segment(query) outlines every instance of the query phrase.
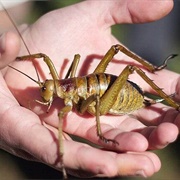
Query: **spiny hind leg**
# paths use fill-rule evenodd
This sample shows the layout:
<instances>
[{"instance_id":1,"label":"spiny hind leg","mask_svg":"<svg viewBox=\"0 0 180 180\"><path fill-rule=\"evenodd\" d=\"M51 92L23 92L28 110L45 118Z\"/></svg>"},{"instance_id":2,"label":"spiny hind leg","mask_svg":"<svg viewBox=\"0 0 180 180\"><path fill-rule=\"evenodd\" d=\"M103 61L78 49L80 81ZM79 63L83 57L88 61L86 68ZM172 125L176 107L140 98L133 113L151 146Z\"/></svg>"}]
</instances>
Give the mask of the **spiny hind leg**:
<instances>
[{"instance_id":1,"label":"spiny hind leg","mask_svg":"<svg viewBox=\"0 0 180 180\"><path fill-rule=\"evenodd\" d=\"M131 66L126 66L114 82L106 91L100 99L99 108L100 114L103 115L107 114L110 110L114 104L116 100L119 93L127 82L129 76L132 72Z\"/></svg>"},{"instance_id":2,"label":"spiny hind leg","mask_svg":"<svg viewBox=\"0 0 180 180\"><path fill-rule=\"evenodd\" d=\"M157 92L159 96L163 99L172 107L173 107L179 111L180 111L180 105L177 103L169 96L151 80L141 69L135 66L129 65L127 65L117 78L113 84L111 86L101 98L99 104L99 109L100 115L102 115L107 114L115 102L115 98L116 99L118 94L123 87L125 83L126 83L129 76L131 74L135 71L145 81Z\"/></svg>"},{"instance_id":3,"label":"spiny hind leg","mask_svg":"<svg viewBox=\"0 0 180 180\"><path fill-rule=\"evenodd\" d=\"M133 71L131 72L136 71L136 73L150 85L152 89L154 89L161 98L167 102L170 106L175 108L176 110L180 111L180 104L179 104L172 99L171 96L170 94L170 96L168 95L151 80L141 69L135 66L130 66L132 70Z\"/></svg>"},{"instance_id":4,"label":"spiny hind leg","mask_svg":"<svg viewBox=\"0 0 180 180\"><path fill-rule=\"evenodd\" d=\"M163 64L159 66L155 66L149 62L137 55L124 46L119 44L115 45L113 45L108 51L102 59L94 71L94 73L101 73L105 72L106 69L108 64L119 51L125 54L136 61L143 65L145 67L151 72L153 72L161 70L165 68L167 64L168 61L178 55L174 54L173 54L169 56L164 60Z\"/></svg>"}]
</instances>

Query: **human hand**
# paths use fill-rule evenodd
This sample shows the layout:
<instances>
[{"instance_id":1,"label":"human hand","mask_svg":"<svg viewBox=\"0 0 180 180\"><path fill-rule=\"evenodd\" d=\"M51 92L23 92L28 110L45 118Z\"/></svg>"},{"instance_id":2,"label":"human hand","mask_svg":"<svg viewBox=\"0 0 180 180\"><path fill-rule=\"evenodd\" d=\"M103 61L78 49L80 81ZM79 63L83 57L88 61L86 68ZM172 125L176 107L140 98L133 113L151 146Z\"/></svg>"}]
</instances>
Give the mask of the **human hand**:
<instances>
[{"instance_id":1,"label":"human hand","mask_svg":"<svg viewBox=\"0 0 180 180\"><path fill-rule=\"evenodd\" d=\"M111 34L110 28L113 24L122 23L132 23L152 21L159 19L168 13L172 7L172 1L164 1L153 2L149 1L138 4L139 1L117 1L102 3L102 1L85 1L85 2L54 11L42 17L35 23L28 27L21 27L24 38L32 54L39 52L47 54L53 61L58 71L61 70L61 75L63 78L66 72L63 67L67 67L63 60L67 59L72 60L74 54L79 53L81 56L81 61L78 67L82 67L80 74L88 73L92 72L99 62L98 56L104 55L111 45L119 43ZM111 138L119 142L119 146L105 145L103 150L97 149L82 143L75 142L70 139L64 141L65 150L64 159L65 166L71 170L71 174L81 175L84 170L83 176L89 176L93 175L100 176L137 175L150 176L159 170L160 166L160 162L157 156L151 152L143 152L148 149L159 149L174 141L178 134L178 123L180 118L178 112L161 104L157 104L150 108L145 108L135 113L136 117L122 116L101 116L101 127L105 137ZM0 131L2 139L0 146L4 149L16 155L29 159L41 161L54 167L59 169L60 164L56 163L57 157L57 135L58 119L57 114L63 105L61 101L55 100L49 113L45 114L41 106L30 102L35 99L39 99L39 92L36 85L21 74L11 69L7 68L2 70L1 85L1 97L0 97L2 108L0 108L1 120L1 124ZM87 115L81 117L73 111L65 120L64 131L70 134L76 135L89 140L97 144L102 145L96 134L95 118ZM4 67L18 56L27 54L27 50L22 46L18 55L20 46L18 37L14 34L10 33L6 35L5 47L1 59L1 67ZM155 74L147 73L159 86L164 88L168 94L179 93L179 75L166 70L163 70ZM12 65L30 75L35 79L37 78L33 67L30 61L20 62L14 61ZM114 74L119 74L125 65L119 64L118 68L114 69L115 65L112 61L108 67L108 72ZM35 64L42 70L41 77L50 77L49 71L43 62L39 61ZM145 82L143 82L137 75L132 75L132 80L141 86L145 90L151 91ZM132 60L120 52L115 58L132 62ZM157 125L147 127L138 120L153 125ZM34 106L32 108L36 114L29 110L29 103ZM161 82L161 77L167 78L166 82ZM13 93L13 96L7 87L8 86ZM41 122L45 122L44 127ZM116 152L108 151L110 149Z\"/></svg>"}]
</instances>

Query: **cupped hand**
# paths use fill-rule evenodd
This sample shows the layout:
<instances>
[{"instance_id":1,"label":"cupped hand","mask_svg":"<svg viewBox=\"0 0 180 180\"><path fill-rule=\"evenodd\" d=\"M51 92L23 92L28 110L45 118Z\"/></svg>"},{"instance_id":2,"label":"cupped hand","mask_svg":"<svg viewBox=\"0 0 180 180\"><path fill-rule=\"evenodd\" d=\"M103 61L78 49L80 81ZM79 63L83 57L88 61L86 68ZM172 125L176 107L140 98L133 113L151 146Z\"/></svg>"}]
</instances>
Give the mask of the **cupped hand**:
<instances>
[{"instance_id":1,"label":"cupped hand","mask_svg":"<svg viewBox=\"0 0 180 180\"><path fill-rule=\"evenodd\" d=\"M145 108L134 113L134 116L101 116L101 126L104 136L117 141L120 145L105 144L100 141L96 134L95 117L86 114L83 116L78 115L75 111L70 112L65 119L63 128L66 133L64 143L65 152L64 157L64 164L71 174L78 176L103 176L134 175L151 176L160 169L160 161L158 157L151 152L146 152L147 149L160 149L166 146L177 138L180 118L179 112L162 104L156 104L149 108ZM144 1L143 3L139 1L121 1L87 1L64 8L53 11L43 16L30 26L22 26L21 31L31 54L40 52L46 54L52 59L62 79L65 75L74 55L78 53L82 56L78 69L79 75L85 75L93 71L102 57L113 44L119 43L116 38L112 36L110 29L112 25L120 23L140 23L154 21L163 17L172 9L173 1ZM33 64L29 61L20 62L14 61L16 56L27 55L28 53L23 44L20 45L20 40L18 36L12 32L8 32L2 38L0 42L1 58L0 64L2 71L0 92L1 109L0 107L1 123L0 131L1 139L1 148L23 158L40 161L59 169L61 164L57 162L58 152L58 143L57 136L58 118L57 113L63 106L63 100L55 99L48 115L44 112L47 110L33 100L40 99L37 85L26 77L10 68L5 67L10 63L18 69L37 79ZM165 70L152 74L147 72L145 73L169 94L176 92L176 99L178 100L180 92L180 82L178 74ZM129 63L134 61L120 52L107 68L107 72L113 74L118 75L127 63L121 64L121 61ZM41 79L50 78L49 70L42 60L36 60L35 64L40 73ZM104 149L98 149L83 143L74 141L66 134L72 134L81 137L104 147ZM149 86L139 77L135 73L130 77L133 82L141 85L142 90L153 92ZM160 79L166 78L165 82Z\"/></svg>"}]
</instances>

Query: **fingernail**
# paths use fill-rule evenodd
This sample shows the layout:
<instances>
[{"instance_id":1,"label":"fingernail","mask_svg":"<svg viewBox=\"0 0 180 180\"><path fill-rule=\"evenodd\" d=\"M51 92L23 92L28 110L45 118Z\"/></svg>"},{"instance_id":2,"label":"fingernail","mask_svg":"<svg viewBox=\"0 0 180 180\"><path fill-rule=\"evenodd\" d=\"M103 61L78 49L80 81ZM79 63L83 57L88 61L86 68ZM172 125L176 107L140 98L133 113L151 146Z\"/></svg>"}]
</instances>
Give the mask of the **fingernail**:
<instances>
[{"instance_id":1,"label":"fingernail","mask_svg":"<svg viewBox=\"0 0 180 180\"><path fill-rule=\"evenodd\" d=\"M1 35L0 38L0 53L3 53L5 50L5 46L6 34L5 33Z\"/></svg>"},{"instance_id":2,"label":"fingernail","mask_svg":"<svg viewBox=\"0 0 180 180\"><path fill-rule=\"evenodd\" d=\"M146 178L147 177L144 172L143 170L139 170L136 172L136 176L140 176Z\"/></svg>"}]
</instances>

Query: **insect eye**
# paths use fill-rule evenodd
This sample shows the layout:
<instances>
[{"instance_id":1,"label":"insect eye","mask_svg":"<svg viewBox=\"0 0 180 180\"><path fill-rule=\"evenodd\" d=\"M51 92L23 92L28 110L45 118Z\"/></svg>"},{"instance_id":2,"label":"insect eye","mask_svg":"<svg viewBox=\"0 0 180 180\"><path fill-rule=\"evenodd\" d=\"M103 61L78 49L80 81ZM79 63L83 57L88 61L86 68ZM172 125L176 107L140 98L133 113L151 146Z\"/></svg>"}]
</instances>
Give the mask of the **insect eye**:
<instances>
[{"instance_id":1,"label":"insect eye","mask_svg":"<svg viewBox=\"0 0 180 180\"><path fill-rule=\"evenodd\" d=\"M44 86L41 88L42 92L46 91L46 87Z\"/></svg>"}]
</instances>

